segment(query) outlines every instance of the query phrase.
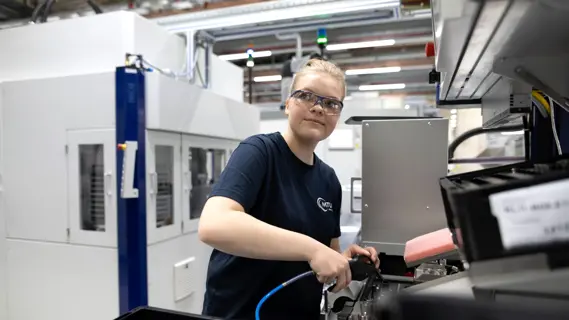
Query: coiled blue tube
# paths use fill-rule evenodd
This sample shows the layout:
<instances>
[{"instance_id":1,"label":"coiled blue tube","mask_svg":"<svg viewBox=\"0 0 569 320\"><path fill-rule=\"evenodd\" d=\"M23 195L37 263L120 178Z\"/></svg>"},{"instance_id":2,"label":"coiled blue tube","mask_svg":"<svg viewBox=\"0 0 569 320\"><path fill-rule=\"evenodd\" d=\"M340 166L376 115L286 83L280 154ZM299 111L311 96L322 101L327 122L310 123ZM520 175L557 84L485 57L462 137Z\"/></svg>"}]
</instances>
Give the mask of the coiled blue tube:
<instances>
[{"instance_id":1,"label":"coiled blue tube","mask_svg":"<svg viewBox=\"0 0 569 320\"><path fill-rule=\"evenodd\" d=\"M261 299L257 305L255 313L255 318L256 320L260 320L260 310L265 301L273 295L282 288L303 278L315 274L312 270L307 272L303 273L289 280L278 286L272 290Z\"/></svg>"}]
</instances>

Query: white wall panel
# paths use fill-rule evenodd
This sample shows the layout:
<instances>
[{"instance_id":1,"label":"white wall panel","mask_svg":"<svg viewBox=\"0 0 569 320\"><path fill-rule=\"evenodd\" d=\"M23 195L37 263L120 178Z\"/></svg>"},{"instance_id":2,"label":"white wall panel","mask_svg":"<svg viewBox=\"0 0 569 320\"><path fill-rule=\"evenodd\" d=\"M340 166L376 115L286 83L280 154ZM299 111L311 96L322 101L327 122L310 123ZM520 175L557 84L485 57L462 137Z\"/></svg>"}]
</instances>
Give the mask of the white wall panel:
<instances>
[{"instance_id":1,"label":"white wall panel","mask_svg":"<svg viewBox=\"0 0 569 320\"><path fill-rule=\"evenodd\" d=\"M8 280L9 320L55 319L110 320L118 317L118 286L117 253L116 249L92 247L73 245L14 240L8 240L8 264L10 276Z\"/></svg>"}]
</instances>

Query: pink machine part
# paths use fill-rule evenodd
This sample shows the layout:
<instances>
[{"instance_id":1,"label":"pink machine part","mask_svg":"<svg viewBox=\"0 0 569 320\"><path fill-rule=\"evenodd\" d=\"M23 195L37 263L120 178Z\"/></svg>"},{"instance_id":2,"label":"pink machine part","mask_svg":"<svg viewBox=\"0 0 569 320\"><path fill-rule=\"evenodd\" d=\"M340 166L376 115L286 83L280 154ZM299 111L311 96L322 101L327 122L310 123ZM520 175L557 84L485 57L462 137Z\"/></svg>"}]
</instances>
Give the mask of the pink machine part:
<instances>
[{"instance_id":1,"label":"pink machine part","mask_svg":"<svg viewBox=\"0 0 569 320\"><path fill-rule=\"evenodd\" d=\"M408 265L414 262L426 260L433 257L440 256L453 251L457 249L453 242L452 235L449 229L446 228L417 237L407 242L405 247L404 258L405 261Z\"/></svg>"}]
</instances>

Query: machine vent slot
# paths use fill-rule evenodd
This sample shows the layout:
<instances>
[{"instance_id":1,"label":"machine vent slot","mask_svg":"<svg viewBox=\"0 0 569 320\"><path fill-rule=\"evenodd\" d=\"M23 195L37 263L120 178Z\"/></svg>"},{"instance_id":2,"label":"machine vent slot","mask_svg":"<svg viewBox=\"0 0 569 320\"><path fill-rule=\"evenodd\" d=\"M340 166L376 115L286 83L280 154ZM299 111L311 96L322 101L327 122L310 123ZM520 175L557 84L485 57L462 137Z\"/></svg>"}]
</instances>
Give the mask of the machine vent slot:
<instances>
[{"instance_id":1,"label":"machine vent slot","mask_svg":"<svg viewBox=\"0 0 569 320\"><path fill-rule=\"evenodd\" d=\"M163 167L157 169L157 196L156 205L157 227L160 227L172 224L171 220L173 211L173 194L171 178L172 174L167 167Z\"/></svg>"},{"instance_id":2,"label":"machine vent slot","mask_svg":"<svg viewBox=\"0 0 569 320\"><path fill-rule=\"evenodd\" d=\"M104 165L93 165L92 168L90 178L90 185L91 189L90 198L90 208L91 222L94 226L96 231L105 231L105 196L104 173Z\"/></svg>"},{"instance_id":3,"label":"machine vent slot","mask_svg":"<svg viewBox=\"0 0 569 320\"><path fill-rule=\"evenodd\" d=\"M79 187L81 226L81 230L105 232L105 216L106 212L105 195L105 177L104 154L104 146L101 144L87 144L83 145L79 145Z\"/></svg>"}]
</instances>

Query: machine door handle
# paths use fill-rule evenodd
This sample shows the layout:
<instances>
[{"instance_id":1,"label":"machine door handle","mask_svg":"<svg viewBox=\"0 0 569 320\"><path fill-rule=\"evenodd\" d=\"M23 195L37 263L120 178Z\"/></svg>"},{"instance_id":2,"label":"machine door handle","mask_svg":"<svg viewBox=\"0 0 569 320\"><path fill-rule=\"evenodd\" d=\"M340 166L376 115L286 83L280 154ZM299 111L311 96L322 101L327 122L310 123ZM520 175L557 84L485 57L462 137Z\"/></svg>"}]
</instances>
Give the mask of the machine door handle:
<instances>
[{"instance_id":1,"label":"machine door handle","mask_svg":"<svg viewBox=\"0 0 569 320\"><path fill-rule=\"evenodd\" d=\"M150 195L155 195L157 192L157 174L154 172L153 172L149 174L150 178L150 189L149 191Z\"/></svg>"},{"instance_id":2,"label":"machine door handle","mask_svg":"<svg viewBox=\"0 0 569 320\"><path fill-rule=\"evenodd\" d=\"M192 172L188 171L184 173L185 179L185 184L184 189L185 193L189 193L191 188L191 173Z\"/></svg>"},{"instance_id":3,"label":"machine door handle","mask_svg":"<svg viewBox=\"0 0 569 320\"><path fill-rule=\"evenodd\" d=\"M360 213L362 212L361 208L358 210L357 211L354 207L354 182L357 181L362 181L362 178L352 177L350 183L350 209L351 213Z\"/></svg>"},{"instance_id":4,"label":"machine door handle","mask_svg":"<svg viewBox=\"0 0 569 320\"><path fill-rule=\"evenodd\" d=\"M104 181L105 194L109 197L112 196L112 172L106 172L104 175L105 180Z\"/></svg>"}]
</instances>

